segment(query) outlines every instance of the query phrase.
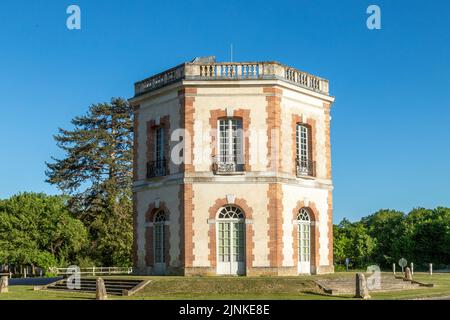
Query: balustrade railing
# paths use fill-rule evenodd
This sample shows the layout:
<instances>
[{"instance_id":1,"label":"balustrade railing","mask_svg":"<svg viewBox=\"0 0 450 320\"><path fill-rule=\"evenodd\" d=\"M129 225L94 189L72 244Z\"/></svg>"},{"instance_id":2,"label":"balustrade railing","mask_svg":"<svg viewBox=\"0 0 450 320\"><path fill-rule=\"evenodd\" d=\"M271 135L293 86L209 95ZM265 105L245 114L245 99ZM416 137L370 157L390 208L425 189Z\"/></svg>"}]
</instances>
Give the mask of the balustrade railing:
<instances>
[{"instance_id":1,"label":"balustrade railing","mask_svg":"<svg viewBox=\"0 0 450 320\"><path fill-rule=\"evenodd\" d=\"M286 80L296 85L321 93L329 94L329 85L328 80L323 79L290 67L274 62L240 62L226 63L204 62L190 62L178 66L136 83L135 88L136 96L162 87L183 79L190 80L205 80L222 79L226 80L235 79L237 80L242 79L246 80L257 79L281 79Z\"/></svg>"},{"instance_id":2,"label":"balustrade railing","mask_svg":"<svg viewBox=\"0 0 450 320\"><path fill-rule=\"evenodd\" d=\"M251 79L258 78L261 73L261 65L257 63L216 63L214 64L208 64L200 65L200 77L213 78L218 78Z\"/></svg>"}]
</instances>

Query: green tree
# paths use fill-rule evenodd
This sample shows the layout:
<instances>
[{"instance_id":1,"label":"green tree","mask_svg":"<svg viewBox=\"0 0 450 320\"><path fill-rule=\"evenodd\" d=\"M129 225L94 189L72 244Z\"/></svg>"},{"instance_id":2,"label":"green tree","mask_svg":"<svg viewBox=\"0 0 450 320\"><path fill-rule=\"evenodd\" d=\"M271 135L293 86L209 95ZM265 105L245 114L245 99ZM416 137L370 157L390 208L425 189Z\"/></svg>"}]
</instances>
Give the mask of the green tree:
<instances>
[{"instance_id":1,"label":"green tree","mask_svg":"<svg viewBox=\"0 0 450 320\"><path fill-rule=\"evenodd\" d=\"M372 259L383 266L389 266L394 262L399 260L403 256L409 254L404 245L405 226L404 222L405 216L403 212L392 210L380 210L375 213L361 219L361 223L365 226L369 235L376 240L377 245L373 252Z\"/></svg>"},{"instance_id":2,"label":"green tree","mask_svg":"<svg viewBox=\"0 0 450 320\"><path fill-rule=\"evenodd\" d=\"M363 218L359 222L351 223L347 219L343 219L340 224L334 226L334 251L335 263L342 264L346 258L351 258L359 267L370 261L385 267L390 267L392 263L397 263L399 259L403 257L410 262L414 262L417 268L426 268L428 263L432 263L436 266L445 267L450 264L450 208L439 207L434 209L416 208L406 215L401 212L393 210L380 210L373 214Z\"/></svg>"},{"instance_id":3,"label":"green tree","mask_svg":"<svg viewBox=\"0 0 450 320\"><path fill-rule=\"evenodd\" d=\"M439 207L433 210L421 208L417 208L411 211L406 219L406 224L409 232L408 235L410 240L411 248L410 260L420 263L446 264L450 263L450 209Z\"/></svg>"},{"instance_id":4,"label":"green tree","mask_svg":"<svg viewBox=\"0 0 450 320\"><path fill-rule=\"evenodd\" d=\"M5 200L0 200L0 263L20 266L29 265L46 269L51 266L55 266L64 262L76 263L81 248L87 243L87 230L80 221L72 217L67 207L66 197L60 196L52 196L36 193L22 193Z\"/></svg>"},{"instance_id":5,"label":"green tree","mask_svg":"<svg viewBox=\"0 0 450 320\"><path fill-rule=\"evenodd\" d=\"M335 229L336 233L334 240L335 259L341 263L348 257L355 267L365 267L371 260L373 252L376 246L376 240L369 235L365 226L361 222L350 223L347 219L343 219L339 225L337 225Z\"/></svg>"},{"instance_id":6,"label":"green tree","mask_svg":"<svg viewBox=\"0 0 450 320\"><path fill-rule=\"evenodd\" d=\"M72 213L82 221L88 229L92 243L88 255L95 261L106 266L115 265L129 265L131 261L132 239L132 205L131 201L132 171L132 146L133 136L132 111L127 102L119 98L113 98L110 103L93 104L86 115L72 119L73 130L59 129L59 134L55 136L56 143L65 153L65 157L61 159L52 158L54 163L47 163L48 168L46 172L48 182L57 186L66 194L70 195L69 205Z\"/></svg>"}]
</instances>

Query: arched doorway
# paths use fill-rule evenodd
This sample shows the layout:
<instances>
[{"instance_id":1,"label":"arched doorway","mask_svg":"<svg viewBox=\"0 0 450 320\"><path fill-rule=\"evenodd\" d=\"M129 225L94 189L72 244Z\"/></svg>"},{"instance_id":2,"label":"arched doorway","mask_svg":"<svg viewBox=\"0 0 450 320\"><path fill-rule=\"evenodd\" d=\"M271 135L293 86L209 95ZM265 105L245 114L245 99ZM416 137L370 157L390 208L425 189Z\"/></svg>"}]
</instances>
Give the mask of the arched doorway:
<instances>
[{"instance_id":1,"label":"arched doorway","mask_svg":"<svg viewBox=\"0 0 450 320\"><path fill-rule=\"evenodd\" d=\"M155 215L153 223L153 246L154 268L154 274L165 274L166 264L166 258L165 256L166 252L165 244L166 246L165 239L166 235L165 234L165 223L167 219L164 210L159 210Z\"/></svg>"},{"instance_id":2,"label":"arched doorway","mask_svg":"<svg viewBox=\"0 0 450 320\"><path fill-rule=\"evenodd\" d=\"M243 211L235 205L226 205L220 209L217 218L217 254L217 274L230 275L241 275L245 274L245 216Z\"/></svg>"},{"instance_id":3,"label":"arched doorway","mask_svg":"<svg viewBox=\"0 0 450 320\"><path fill-rule=\"evenodd\" d=\"M298 273L306 274L310 274L311 270L310 266L311 264L311 217L309 211L305 208L301 208L298 213L297 217L298 229Z\"/></svg>"}]
</instances>

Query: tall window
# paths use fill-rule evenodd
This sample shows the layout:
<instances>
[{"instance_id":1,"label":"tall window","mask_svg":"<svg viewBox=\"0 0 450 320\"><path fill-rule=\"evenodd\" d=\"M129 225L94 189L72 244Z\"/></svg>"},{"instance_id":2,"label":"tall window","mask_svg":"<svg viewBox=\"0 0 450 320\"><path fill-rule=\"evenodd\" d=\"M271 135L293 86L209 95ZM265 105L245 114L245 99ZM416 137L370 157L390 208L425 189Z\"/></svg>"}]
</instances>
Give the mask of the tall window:
<instances>
[{"instance_id":1,"label":"tall window","mask_svg":"<svg viewBox=\"0 0 450 320\"><path fill-rule=\"evenodd\" d=\"M164 240L165 236L164 227L166 219L165 211L161 211L157 212L155 216L153 227L153 235L154 255L154 259L155 263L165 263L165 253Z\"/></svg>"},{"instance_id":2,"label":"tall window","mask_svg":"<svg viewBox=\"0 0 450 320\"><path fill-rule=\"evenodd\" d=\"M306 125L302 124L297 124L296 133L296 147L297 169L297 175L313 175L313 163L310 154L310 148L311 140L310 127Z\"/></svg>"},{"instance_id":3,"label":"tall window","mask_svg":"<svg viewBox=\"0 0 450 320\"><path fill-rule=\"evenodd\" d=\"M165 140L164 127L158 127L152 130L154 142L153 151L154 152L153 159L149 159L147 166L147 177L150 178L164 176L167 174L167 163L165 157Z\"/></svg>"},{"instance_id":4,"label":"tall window","mask_svg":"<svg viewBox=\"0 0 450 320\"><path fill-rule=\"evenodd\" d=\"M225 118L218 121L219 134L218 145L218 155L219 171L242 171L244 162L243 155L243 139L242 120L235 118Z\"/></svg>"},{"instance_id":5,"label":"tall window","mask_svg":"<svg viewBox=\"0 0 450 320\"><path fill-rule=\"evenodd\" d=\"M163 161L164 157L164 128L162 127L158 127L155 131L155 161Z\"/></svg>"},{"instance_id":6,"label":"tall window","mask_svg":"<svg viewBox=\"0 0 450 320\"><path fill-rule=\"evenodd\" d=\"M245 228L244 219L244 214L240 208L231 205L227 205L220 210L218 217L218 241L219 262L240 262L244 261L245 249L244 243L245 235L244 226Z\"/></svg>"},{"instance_id":7,"label":"tall window","mask_svg":"<svg viewBox=\"0 0 450 320\"><path fill-rule=\"evenodd\" d=\"M299 242L298 249L298 253L299 261L304 262L309 262L310 260L310 216L306 208L302 208L299 212L297 217L298 221L298 238Z\"/></svg>"}]
</instances>

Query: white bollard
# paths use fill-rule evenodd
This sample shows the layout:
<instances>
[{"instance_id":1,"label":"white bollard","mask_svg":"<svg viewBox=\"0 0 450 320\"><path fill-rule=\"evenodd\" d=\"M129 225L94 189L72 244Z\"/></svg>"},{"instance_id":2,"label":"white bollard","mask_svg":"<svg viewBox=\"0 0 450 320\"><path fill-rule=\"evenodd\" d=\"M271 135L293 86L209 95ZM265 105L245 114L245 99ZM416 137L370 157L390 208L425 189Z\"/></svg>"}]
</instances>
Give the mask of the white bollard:
<instances>
[{"instance_id":1,"label":"white bollard","mask_svg":"<svg viewBox=\"0 0 450 320\"><path fill-rule=\"evenodd\" d=\"M392 266L393 268L393 273L395 276L396 272L396 265L394 262Z\"/></svg>"},{"instance_id":2,"label":"white bollard","mask_svg":"<svg viewBox=\"0 0 450 320\"><path fill-rule=\"evenodd\" d=\"M433 266L431 262L429 265L429 273L432 277L433 273Z\"/></svg>"},{"instance_id":3,"label":"white bollard","mask_svg":"<svg viewBox=\"0 0 450 320\"><path fill-rule=\"evenodd\" d=\"M411 274L414 275L414 266L413 262L410 263L411 269Z\"/></svg>"}]
</instances>

